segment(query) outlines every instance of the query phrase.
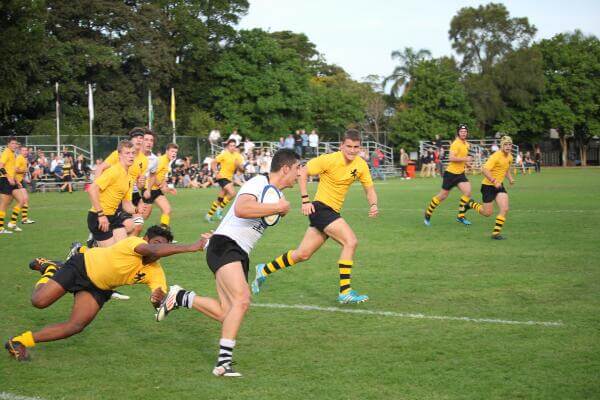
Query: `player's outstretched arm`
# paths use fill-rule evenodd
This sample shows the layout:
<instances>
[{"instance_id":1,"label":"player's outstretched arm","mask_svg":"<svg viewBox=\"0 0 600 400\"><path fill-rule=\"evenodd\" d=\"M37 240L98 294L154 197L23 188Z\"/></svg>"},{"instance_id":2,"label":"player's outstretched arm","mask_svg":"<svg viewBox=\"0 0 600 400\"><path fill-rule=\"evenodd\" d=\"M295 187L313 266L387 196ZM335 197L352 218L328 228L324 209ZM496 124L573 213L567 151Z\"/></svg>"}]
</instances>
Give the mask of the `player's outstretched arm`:
<instances>
[{"instance_id":1,"label":"player's outstretched arm","mask_svg":"<svg viewBox=\"0 0 600 400\"><path fill-rule=\"evenodd\" d=\"M267 204L269 203L259 203L253 195L249 194L241 194L236 201L235 208L235 215L239 218L250 219L263 217L276 214L285 215L289 212L290 204L285 198L281 198L277 203Z\"/></svg>"},{"instance_id":2,"label":"player's outstretched arm","mask_svg":"<svg viewBox=\"0 0 600 400\"><path fill-rule=\"evenodd\" d=\"M138 254L144 257L149 262L153 262L160 258L182 253L187 253L192 252L203 251L211 235L210 233L203 233L200 239L195 242L190 244L154 243L153 244L145 243L136 246L134 250Z\"/></svg>"}]
</instances>

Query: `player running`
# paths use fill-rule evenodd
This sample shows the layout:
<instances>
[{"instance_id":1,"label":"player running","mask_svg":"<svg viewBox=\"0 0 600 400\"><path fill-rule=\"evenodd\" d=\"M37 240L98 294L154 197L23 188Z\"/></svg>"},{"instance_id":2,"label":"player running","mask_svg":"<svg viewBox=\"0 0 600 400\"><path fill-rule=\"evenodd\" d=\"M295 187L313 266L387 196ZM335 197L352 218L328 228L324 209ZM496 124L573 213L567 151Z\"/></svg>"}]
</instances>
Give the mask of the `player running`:
<instances>
[{"instance_id":1,"label":"player running","mask_svg":"<svg viewBox=\"0 0 600 400\"><path fill-rule=\"evenodd\" d=\"M16 225L20 213L21 215L21 224L32 224L36 222L28 218L29 204L28 205L29 198L27 190L25 186L25 177L28 172L28 160L29 150L27 147L18 145L18 150L19 154L16 156L15 163L15 178L17 186L15 199L16 198L18 202L12 209L11 221L6 226L16 232L22 231L22 229Z\"/></svg>"},{"instance_id":2,"label":"player running","mask_svg":"<svg viewBox=\"0 0 600 400\"><path fill-rule=\"evenodd\" d=\"M216 217L220 220L222 211L229 201L235 197L236 193L233 182L233 175L237 170L242 171L244 161L237 149L237 143L235 139L231 138L225 142L225 149L211 162L211 171L217 172L217 164L221 167L217 174L216 181L221 188L218 195L217 200L213 201L211 207L205 217L206 222L210 222L216 211Z\"/></svg>"},{"instance_id":3,"label":"player running","mask_svg":"<svg viewBox=\"0 0 600 400\"><path fill-rule=\"evenodd\" d=\"M165 195L166 193L177 194L176 189L169 188L167 184L167 176L170 171L171 162L177 158L178 148L177 144L171 143L166 146L165 154L157 158L156 167L149 170L150 174L146 183L146 188L143 194L142 201L146 204L144 218L146 221L152 213L152 204L156 203L161 210L160 222L163 227L170 227L171 204Z\"/></svg>"},{"instance_id":4,"label":"player running","mask_svg":"<svg viewBox=\"0 0 600 400\"><path fill-rule=\"evenodd\" d=\"M309 217L310 224L298 249L288 251L266 264L257 264L256 269L256 276L252 284L253 293L258 294L261 286L270 274L309 259L330 237L343 247L338 261L339 275L339 293L336 301L343 304L353 304L367 301L370 297L358 293L351 287L351 274L354 256L358 241L352 229L339 214L350 185L357 180L362 183L369 205L368 217L378 216L377 196L367 163L359 156L361 141L359 132L355 130L348 130L338 152L327 154L311 159L302 170L299 179L299 184L302 200L302 213ZM319 184L313 202L309 200L307 189L308 175L319 176Z\"/></svg>"}]
</instances>

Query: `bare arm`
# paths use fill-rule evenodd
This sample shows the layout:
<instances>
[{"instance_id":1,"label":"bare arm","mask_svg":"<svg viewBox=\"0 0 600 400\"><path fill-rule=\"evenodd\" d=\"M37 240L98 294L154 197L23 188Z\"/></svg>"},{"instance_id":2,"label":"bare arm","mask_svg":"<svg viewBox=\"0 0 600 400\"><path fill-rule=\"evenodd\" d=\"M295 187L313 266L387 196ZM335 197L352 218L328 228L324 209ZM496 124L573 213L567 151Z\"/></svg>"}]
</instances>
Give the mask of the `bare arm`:
<instances>
[{"instance_id":1,"label":"bare arm","mask_svg":"<svg viewBox=\"0 0 600 400\"><path fill-rule=\"evenodd\" d=\"M304 215L308 216L314 212L314 206L310 200L307 189L308 175L308 167L304 166L300 168L299 173L298 182L300 190L300 193L302 197L302 203L301 210Z\"/></svg>"},{"instance_id":2,"label":"bare arm","mask_svg":"<svg viewBox=\"0 0 600 400\"><path fill-rule=\"evenodd\" d=\"M100 190L99 186L95 183L93 183L89 186L88 190L88 194L91 202L92 207L98 212L103 212L100 202Z\"/></svg>"},{"instance_id":3,"label":"bare arm","mask_svg":"<svg viewBox=\"0 0 600 400\"><path fill-rule=\"evenodd\" d=\"M509 168L506 173L506 176L508 180L511 185L514 183L514 180L511 173L510 172L510 168Z\"/></svg>"},{"instance_id":4,"label":"bare arm","mask_svg":"<svg viewBox=\"0 0 600 400\"><path fill-rule=\"evenodd\" d=\"M285 198L281 198L278 203L266 204L268 203L259 203L253 195L247 194L241 194L236 201L235 208L235 215L239 218L252 219L277 214L284 215L288 212L290 207L289 203Z\"/></svg>"},{"instance_id":5,"label":"bare arm","mask_svg":"<svg viewBox=\"0 0 600 400\"><path fill-rule=\"evenodd\" d=\"M218 164L216 160L213 160L210 165L211 172L216 173L217 171L217 164Z\"/></svg>"},{"instance_id":6,"label":"bare arm","mask_svg":"<svg viewBox=\"0 0 600 400\"><path fill-rule=\"evenodd\" d=\"M163 257L166 257L177 254L194 252L203 251L211 235L210 233L204 233L196 242L189 244L181 244L163 243L159 244L155 243L154 244L146 243L141 244L135 247L135 252L143 257L145 263L153 262Z\"/></svg>"},{"instance_id":7,"label":"bare arm","mask_svg":"<svg viewBox=\"0 0 600 400\"><path fill-rule=\"evenodd\" d=\"M377 195L375 191L374 185L371 186L367 187L364 188L364 189L369 205L369 217L376 217L378 214L378 199Z\"/></svg>"},{"instance_id":8,"label":"bare arm","mask_svg":"<svg viewBox=\"0 0 600 400\"><path fill-rule=\"evenodd\" d=\"M96 179L101 176L102 172L111 166L111 165L105 162L102 162L101 164L97 166L94 172L94 179Z\"/></svg>"}]
</instances>

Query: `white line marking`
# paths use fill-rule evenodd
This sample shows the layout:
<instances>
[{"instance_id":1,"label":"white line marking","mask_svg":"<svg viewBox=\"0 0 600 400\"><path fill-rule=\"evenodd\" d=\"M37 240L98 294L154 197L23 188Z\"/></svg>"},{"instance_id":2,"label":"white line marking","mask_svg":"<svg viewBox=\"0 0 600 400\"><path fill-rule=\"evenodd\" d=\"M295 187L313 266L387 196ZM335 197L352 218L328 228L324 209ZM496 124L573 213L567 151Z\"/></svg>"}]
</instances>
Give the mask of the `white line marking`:
<instances>
[{"instance_id":1,"label":"white line marking","mask_svg":"<svg viewBox=\"0 0 600 400\"><path fill-rule=\"evenodd\" d=\"M30 397L18 395L6 392L0 392L0 400L43 400L42 398L35 396L37 397Z\"/></svg>"},{"instance_id":2,"label":"white line marking","mask_svg":"<svg viewBox=\"0 0 600 400\"><path fill-rule=\"evenodd\" d=\"M267 308L294 309L309 311L319 311L343 313L372 315L403 318L422 319L459 321L479 323L504 324L513 325L529 325L552 326L565 326L561 321L520 321L499 319L485 318L458 317L448 316L440 316L411 313L404 313L388 311L377 311L357 309L344 309L336 307L325 307L306 305L292 305L280 304L258 303L253 303L252 306Z\"/></svg>"}]
</instances>

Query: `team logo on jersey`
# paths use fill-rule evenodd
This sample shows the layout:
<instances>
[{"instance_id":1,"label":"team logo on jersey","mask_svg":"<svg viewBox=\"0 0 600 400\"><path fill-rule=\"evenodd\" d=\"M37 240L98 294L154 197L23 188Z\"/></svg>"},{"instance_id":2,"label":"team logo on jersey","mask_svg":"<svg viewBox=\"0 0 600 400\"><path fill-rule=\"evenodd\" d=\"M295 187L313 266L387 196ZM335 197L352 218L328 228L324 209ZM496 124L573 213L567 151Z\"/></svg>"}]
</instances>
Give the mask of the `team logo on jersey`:
<instances>
[{"instance_id":1,"label":"team logo on jersey","mask_svg":"<svg viewBox=\"0 0 600 400\"><path fill-rule=\"evenodd\" d=\"M134 278L134 282L137 283L141 281L146 275L146 274L141 272L137 272Z\"/></svg>"},{"instance_id":2,"label":"team logo on jersey","mask_svg":"<svg viewBox=\"0 0 600 400\"><path fill-rule=\"evenodd\" d=\"M357 178L357 169L353 169L351 172L351 174L352 178L356 180Z\"/></svg>"}]
</instances>

